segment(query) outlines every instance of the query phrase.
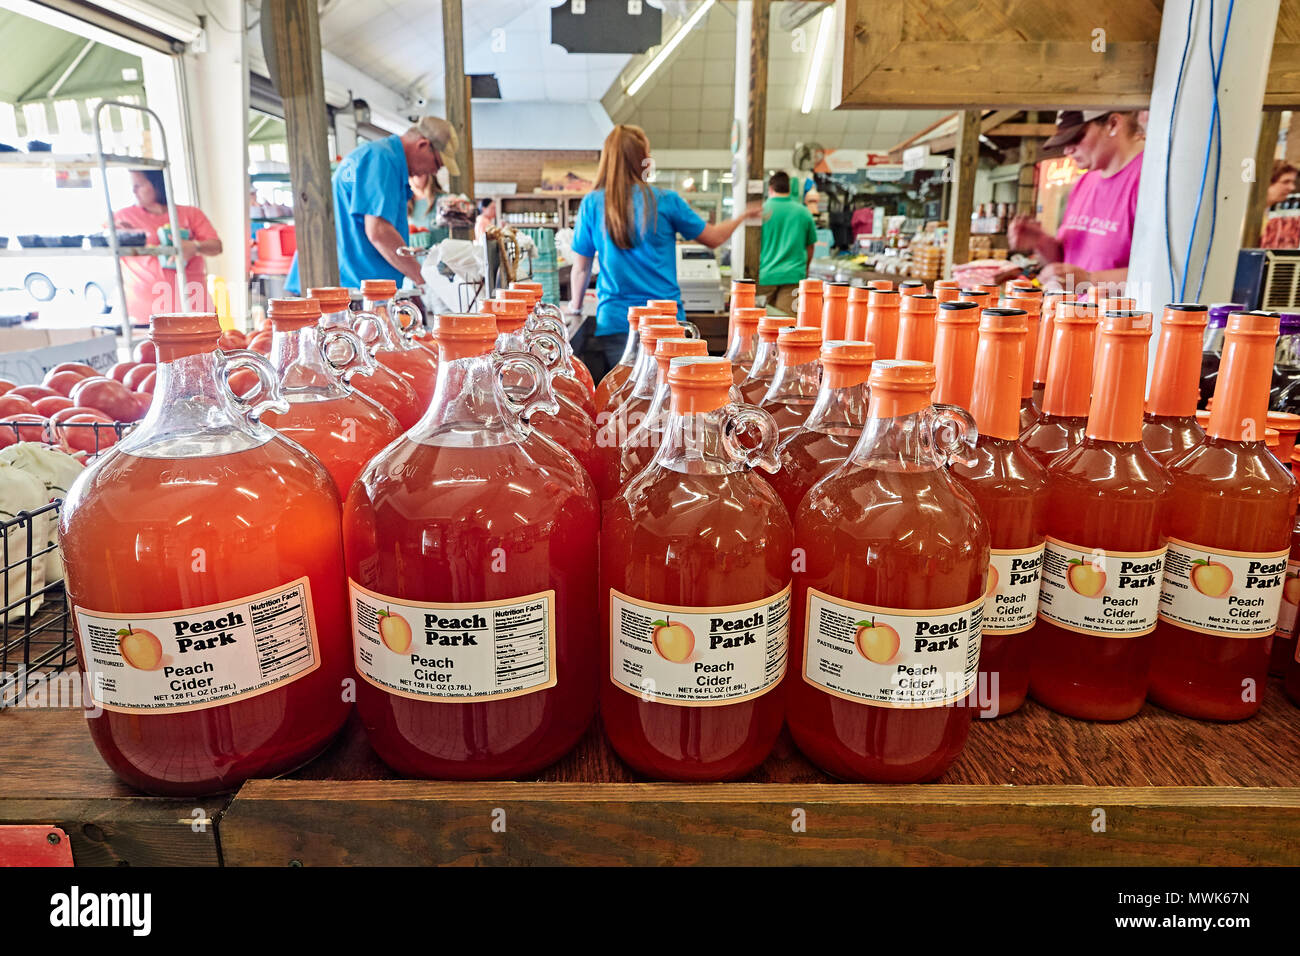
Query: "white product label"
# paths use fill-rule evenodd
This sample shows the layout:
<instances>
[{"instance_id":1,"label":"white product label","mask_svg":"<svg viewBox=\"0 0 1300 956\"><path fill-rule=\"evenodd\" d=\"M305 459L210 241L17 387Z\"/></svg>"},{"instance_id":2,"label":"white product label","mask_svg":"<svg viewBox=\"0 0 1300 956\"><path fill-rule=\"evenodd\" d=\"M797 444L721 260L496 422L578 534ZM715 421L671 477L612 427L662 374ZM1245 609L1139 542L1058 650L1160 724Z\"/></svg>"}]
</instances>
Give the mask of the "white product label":
<instances>
[{"instance_id":1,"label":"white product label","mask_svg":"<svg viewBox=\"0 0 1300 956\"><path fill-rule=\"evenodd\" d=\"M805 625L804 680L835 696L876 706L915 708L941 706L965 699L973 689L978 673L983 597L961 607L930 610L894 609L851 603L809 587Z\"/></svg>"},{"instance_id":2,"label":"white product label","mask_svg":"<svg viewBox=\"0 0 1300 956\"><path fill-rule=\"evenodd\" d=\"M993 549L990 554L989 579L982 624L983 634L1009 635L1028 631L1034 624L1037 616L1044 545L1031 548L1015 550Z\"/></svg>"},{"instance_id":3,"label":"white product label","mask_svg":"<svg viewBox=\"0 0 1300 956\"><path fill-rule=\"evenodd\" d=\"M787 659L790 586L776 595L746 604L717 607L684 607L651 603L610 589L611 680L617 687L649 701L681 706L712 706L731 704L755 698L771 690L784 676Z\"/></svg>"},{"instance_id":4,"label":"white product label","mask_svg":"<svg viewBox=\"0 0 1300 956\"><path fill-rule=\"evenodd\" d=\"M1271 553L1247 553L1209 549L1184 541L1170 538L1166 557L1158 617L1167 622L1200 633L1232 637L1264 637L1274 633L1283 592L1289 549Z\"/></svg>"},{"instance_id":5,"label":"white product label","mask_svg":"<svg viewBox=\"0 0 1300 956\"><path fill-rule=\"evenodd\" d=\"M1300 608L1300 561L1290 560L1287 565L1285 580L1283 586L1275 634L1290 637L1294 631L1298 608Z\"/></svg>"},{"instance_id":6,"label":"white product label","mask_svg":"<svg viewBox=\"0 0 1300 956\"><path fill-rule=\"evenodd\" d=\"M78 606L73 608L94 703L109 711L162 713L203 709L262 694L311 673L321 665L308 578L303 577L278 588L232 601L197 608L153 613L124 614L97 611Z\"/></svg>"},{"instance_id":7,"label":"white product label","mask_svg":"<svg viewBox=\"0 0 1300 956\"><path fill-rule=\"evenodd\" d=\"M1154 630L1157 620L1165 548L1146 552L1116 552L1099 548L1085 549L1048 537L1044 553L1039 608L1041 618L1066 629L1098 636L1128 638L1144 635Z\"/></svg>"},{"instance_id":8,"label":"white product label","mask_svg":"<svg viewBox=\"0 0 1300 956\"><path fill-rule=\"evenodd\" d=\"M551 590L497 601L465 603L421 602L381 595L349 580L353 624L355 665L360 676L373 685L402 697L450 702L501 699L535 692L556 686L555 621L555 592Z\"/></svg>"}]
</instances>

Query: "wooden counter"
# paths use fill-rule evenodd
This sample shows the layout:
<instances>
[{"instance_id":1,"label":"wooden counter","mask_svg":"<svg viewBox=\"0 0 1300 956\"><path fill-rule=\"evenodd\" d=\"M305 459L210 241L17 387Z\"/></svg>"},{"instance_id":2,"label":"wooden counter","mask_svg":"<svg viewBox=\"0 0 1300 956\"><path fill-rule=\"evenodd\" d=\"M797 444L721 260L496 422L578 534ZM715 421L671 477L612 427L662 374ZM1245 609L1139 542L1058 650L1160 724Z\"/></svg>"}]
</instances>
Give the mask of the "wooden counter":
<instances>
[{"instance_id":1,"label":"wooden counter","mask_svg":"<svg viewBox=\"0 0 1300 956\"><path fill-rule=\"evenodd\" d=\"M303 865L636 863L641 864L907 864L946 863L1294 865L1300 863L1300 713L1273 683L1260 715L1245 723L1221 725L1181 719L1149 705L1136 719L1116 725L1070 721L1031 703L1018 713L995 721L977 721L966 749L939 785L881 786L836 783L808 763L784 735L772 757L744 782L729 784L639 783L594 726L575 751L531 782L453 783L399 780L373 755L355 718L323 757L284 779L251 781L233 796L186 800L140 796L115 780L94 751L80 711L17 708L0 712L0 823L56 824L69 832L77 864ZM212 822L194 827L196 809Z\"/></svg>"}]
</instances>

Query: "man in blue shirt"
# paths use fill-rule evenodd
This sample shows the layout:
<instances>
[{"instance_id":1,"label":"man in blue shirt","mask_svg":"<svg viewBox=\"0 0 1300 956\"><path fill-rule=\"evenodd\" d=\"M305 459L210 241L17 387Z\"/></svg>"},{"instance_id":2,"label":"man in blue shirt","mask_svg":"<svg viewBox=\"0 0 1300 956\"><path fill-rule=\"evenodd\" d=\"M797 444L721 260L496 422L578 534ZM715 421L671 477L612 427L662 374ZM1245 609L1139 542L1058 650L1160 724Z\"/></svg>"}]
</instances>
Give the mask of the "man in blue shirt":
<instances>
[{"instance_id":1,"label":"man in blue shirt","mask_svg":"<svg viewBox=\"0 0 1300 956\"><path fill-rule=\"evenodd\" d=\"M365 279L392 279L399 282L406 275L418 286L423 282L418 260L396 255L396 250L409 242L407 202L411 195L409 177L425 174L440 178L444 189L446 177L459 174L454 157L457 141L454 129L442 118L425 117L400 136L394 135L357 146L338 166L332 178L336 236L341 285L357 289ZM296 254L285 287L294 294L301 293Z\"/></svg>"}]
</instances>

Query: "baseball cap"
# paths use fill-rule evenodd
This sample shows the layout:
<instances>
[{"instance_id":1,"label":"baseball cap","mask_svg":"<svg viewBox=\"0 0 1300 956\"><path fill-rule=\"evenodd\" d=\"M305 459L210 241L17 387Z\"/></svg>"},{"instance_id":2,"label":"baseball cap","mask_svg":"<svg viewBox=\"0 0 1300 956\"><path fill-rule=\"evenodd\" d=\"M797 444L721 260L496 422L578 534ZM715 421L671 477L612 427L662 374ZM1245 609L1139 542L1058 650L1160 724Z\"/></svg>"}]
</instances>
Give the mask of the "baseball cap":
<instances>
[{"instance_id":1,"label":"baseball cap","mask_svg":"<svg viewBox=\"0 0 1300 956\"><path fill-rule=\"evenodd\" d=\"M1079 141L1083 136L1086 124L1091 121L1108 115L1112 111L1102 110L1090 111L1068 110L1058 111L1056 131L1043 145L1044 150L1071 145Z\"/></svg>"},{"instance_id":2,"label":"baseball cap","mask_svg":"<svg viewBox=\"0 0 1300 956\"><path fill-rule=\"evenodd\" d=\"M432 116L424 116L413 127L422 136L427 139L436 150L443 165L447 168L450 175L459 176L460 172L455 157L458 146L458 136L451 124L443 118Z\"/></svg>"}]
</instances>

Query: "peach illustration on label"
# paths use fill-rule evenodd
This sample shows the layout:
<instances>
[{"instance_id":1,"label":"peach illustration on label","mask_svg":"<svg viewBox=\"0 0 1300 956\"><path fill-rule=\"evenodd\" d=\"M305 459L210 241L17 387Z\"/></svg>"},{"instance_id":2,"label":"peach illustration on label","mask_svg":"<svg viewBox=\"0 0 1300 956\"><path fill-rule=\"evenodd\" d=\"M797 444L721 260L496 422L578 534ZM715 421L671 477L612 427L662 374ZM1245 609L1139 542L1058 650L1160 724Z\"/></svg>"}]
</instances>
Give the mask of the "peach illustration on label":
<instances>
[{"instance_id":1,"label":"peach illustration on label","mask_svg":"<svg viewBox=\"0 0 1300 956\"><path fill-rule=\"evenodd\" d=\"M1091 564L1076 558L1069 561L1070 566L1067 575L1067 582L1073 591L1083 597L1093 598L1100 594L1106 583L1106 576L1104 572L1096 568Z\"/></svg>"},{"instance_id":2,"label":"peach illustration on label","mask_svg":"<svg viewBox=\"0 0 1300 956\"><path fill-rule=\"evenodd\" d=\"M412 632L409 624L402 618L392 614L391 610L382 610L378 611L379 623L378 629L383 642L393 653L404 654L409 652L412 644Z\"/></svg>"},{"instance_id":3,"label":"peach illustration on label","mask_svg":"<svg viewBox=\"0 0 1300 956\"><path fill-rule=\"evenodd\" d=\"M1293 573L1288 573L1286 577L1283 589L1283 600L1294 605L1300 605L1300 575Z\"/></svg>"},{"instance_id":4,"label":"peach illustration on label","mask_svg":"<svg viewBox=\"0 0 1300 956\"><path fill-rule=\"evenodd\" d=\"M117 631L119 651L122 657L130 666L142 670L157 670L162 663L163 649L160 641L152 632L130 626Z\"/></svg>"},{"instance_id":5,"label":"peach illustration on label","mask_svg":"<svg viewBox=\"0 0 1300 956\"><path fill-rule=\"evenodd\" d=\"M998 573L995 566L990 564L988 568L987 583L985 595L987 597L995 593L998 582Z\"/></svg>"},{"instance_id":6,"label":"peach illustration on label","mask_svg":"<svg viewBox=\"0 0 1300 956\"><path fill-rule=\"evenodd\" d=\"M901 641L898 632L890 625L869 620L857 622L857 629L855 633L855 643L862 656L877 664L890 664L899 652Z\"/></svg>"},{"instance_id":7,"label":"peach illustration on label","mask_svg":"<svg viewBox=\"0 0 1300 956\"><path fill-rule=\"evenodd\" d=\"M664 659L676 663L680 663L688 659L694 650L695 638L690 628L679 622L671 622L666 619L653 622L652 642L655 649Z\"/></svg>"},{"instance_id":8,"label":"peach illustration on label","mask_svg":"<svg viewBox=\"0 0 1300 956\"><path fill-rule=\"evenodd\" d=\"M1208 557L1194 560L1190 578L1193 587L1202 594L1212 598L1224 597L1230 589L1233 581L1232 572L1223 564Z\"/></svg>"}]
</instances>

